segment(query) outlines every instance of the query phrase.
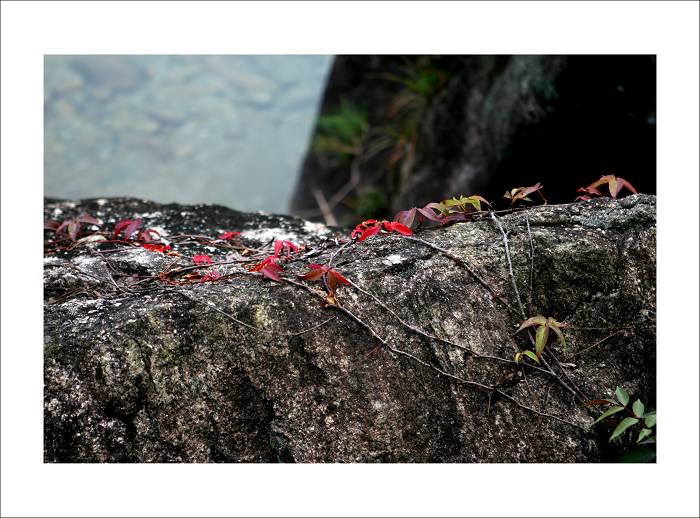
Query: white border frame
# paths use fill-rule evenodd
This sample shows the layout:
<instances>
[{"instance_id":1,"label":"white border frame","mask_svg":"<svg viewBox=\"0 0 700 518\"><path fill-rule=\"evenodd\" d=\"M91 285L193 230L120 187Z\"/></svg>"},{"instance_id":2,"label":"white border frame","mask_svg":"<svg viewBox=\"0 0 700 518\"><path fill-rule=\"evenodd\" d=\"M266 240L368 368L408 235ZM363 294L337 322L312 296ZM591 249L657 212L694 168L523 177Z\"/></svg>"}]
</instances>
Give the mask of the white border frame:
<instances>
[{"instance_id":1,"label":"white border frame","mask_svg":"<svg viewBox=\"0 0 700 518\"><path fill-rule=\"evenodd\" d=\"M15 516L164 515L175 516L274 515L315 516L330 515L458 516L533 515L698 516L698 3L692 2L277 2L2 2L2 264L2 424L2 514ZM43 55L74 53L233 53L237 54L438 53L471 54L510 53L635 53L658 54L658 352L659 462L654 465L317 465L295 466L237 465L43 465L41 247L39 226L42 215L43 141Z\"/></svg>"}]
</instances>

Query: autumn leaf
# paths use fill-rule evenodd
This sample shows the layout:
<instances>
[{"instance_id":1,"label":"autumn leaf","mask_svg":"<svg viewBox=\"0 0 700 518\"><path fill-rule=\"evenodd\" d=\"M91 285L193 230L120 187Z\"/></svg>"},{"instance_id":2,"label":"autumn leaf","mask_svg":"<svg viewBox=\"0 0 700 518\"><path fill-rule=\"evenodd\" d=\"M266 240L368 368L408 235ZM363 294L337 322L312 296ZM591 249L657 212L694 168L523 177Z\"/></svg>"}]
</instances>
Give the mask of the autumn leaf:
<instances>
[{"instance_id":1,"label":"autumn leaf","mask_svg":"<svg viewBox=\"0 0 700 518\"><path fill-rule=\"evenodd\" d=\"M629 182L622 178L614 175L604 175L598 180L592 183L588 186L577 189L577 192L585 193L577 197L576 200L587 200L592 198L588 195L601 196L605 195L598 188L607 184L609 195L616 199L622 188L625 188L632 193L637 194L636 190Z\"/></svg>"},{"instance_id":2,"label":"autumn leaf","mask_svg":"<svg viewBox=\"0 0 700 518\"><path fill-rule=\"evenodd\" d=\"M373 235L379 234L381 230L383 230L388 233L393 232L397 232L403 235L411 235L414 233L404 224L397 221L390 222L385 220L380 221L372 219L373 220L367 220L357 225L351 234L351 238L353 239L357 238L358 241L362 241Z\"/></svg>"},{"instance_id":3,"label":"autumn leaf","mask_svg":"<svg viewBox=\"0 0 700 518\"><path fill-rule=\"evenodd\" d=\"M273 256L277 258L282 251L286 249L288 259L292 259L291 258L292 253L299 253L299 247L294 244L290 241L282 240L276 240L274 244L274 251Z\"/></svg>"},{"instance_id":4,"label":"autumn leaf","mask_svg":"<svg viewBox=\"0 0 700 518\"><path fill-rule=\"evenodd\" d=\"M220 235L218 239L221 240L225 241L234 239L237 236L241 234L241 232L233 231L229 231L231 232L226 232Z\"/></svg>"},{"instance_id":5,"label":"autumn leaf","mask_svg":"<svg viewBox=\"0 0 700 518\"><path fill-rule=\"evenodd\" d=\"M284 271L282 267L277 264L278 257L271 255L268 256L259 263L252 266L249 270L253 272L258 272L270 279L277 282L281 282L281 279L278 274Z\"/></svg>"},{"instance_id":6,"label":"autumn leaf","mask_svg":"<svg viewBox=\"0 0 700 518\"><path fill-rule=\"evenodd\" d=\"M53 229L56 235L65 232L72 241L76 241L83 223L89 224L101 225L101 222L95 218L87 214L83 214L75 218L65 220L60 224L50 221L45 221L44 229Z\"/></svg>"},{"instance_id":7,"label":"autumn leaf","mask_svg":"<svg viewBox=\"0 0 700 518\"><path fill-rule=\"evenodd\" d=\"M541 190L543 186L539 181L535 185L526 187L518 187L505 192L504 197L509 198L511 201L510 206L512 207L519 200L525 201L532 202L532 199L528 197L531 194L536 192L542 199L546 205L547 201L543 194Z\"/></svg>"},{"instance_id":8,"label":"autumn leaf","mask_svg":"<svg viewBox=\"0 0 700 518\"><path fill-rule=\"evenodd\" d=\"M212 264L212 260L209 256L205 254L200 254L202 255L197 255L193 256L193 262L197 265L205 265Z\"/></svg>"},{"instance_id":9,"label":"autumn leaf","mask_svg":"<svg viewBox=\"0 0 700 518\"><path fill-rule=\"evenodd\" d=\"M307 266L311 269L311 271L303 275L298 276L303 279L312 282L320 281L324 279L328 290L329 296L333 296L338 285L350 285L350 282L338 272L326 265L322 265L314 263Z\"/></svg>"},{"instance_id":10,"label":"autumn leaf","mask_svg":"<svg viewBox=\"0 0 700 518\"><path fill-rule=\"evenodd\" d=\"M392 222L384 221L383 223L384 229L388 232L394 231L399 233L403 235L412 235L413 233L408 227L403 224L399 222Z\"/></svg>"},{"instance_id":11,"label":"autumn leaf","mask_svg":"<svg viewBox=\"0 0 700 518\"><path fill-rule=\"evenodd\" d=\"M124 239L127 240L137 231L141 223L141 218L138 218L134 220L125 219L120 221L115 224L112 239L115 239L123 232Z\"/></svg>"},{"instance_id":12,"label":"autumn leaf","mask_svg":"<svg viewBox=\"0 0 700 518\"><path fill-rule=\"evenodd\" d=\"M153 252L165 253L165 252L171 250L171 245L146 243L142 245L144 249Z\"/></svg>"},{"instance_id":13,"label":"autumn leaf","mask_svg":"<svg viewBox=\"0 0 700 518\"><path fill-rule=\"evenodd\" d=\"M218 280L221 276L221 274L214 270L209 272L200 279L200 283L203 283L209 281L214 281Z\"/></svg>"}]
</instances>

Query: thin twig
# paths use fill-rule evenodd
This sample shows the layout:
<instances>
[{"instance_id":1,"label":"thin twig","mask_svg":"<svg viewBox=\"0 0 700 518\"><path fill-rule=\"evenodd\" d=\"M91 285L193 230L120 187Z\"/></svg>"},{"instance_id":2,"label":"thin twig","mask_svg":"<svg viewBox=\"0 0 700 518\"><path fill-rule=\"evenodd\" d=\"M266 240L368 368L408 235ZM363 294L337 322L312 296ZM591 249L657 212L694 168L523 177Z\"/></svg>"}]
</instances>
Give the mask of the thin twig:
<instances>
[{"instance_id":1,"label":"thin twig","mask_svg":"<svg viewBox=\"0 0 700 518\"><path fill-rule=\"evenodd\" d=\"M524 212L525 218L530 247L530 261L529 282L528 305L529 311L532 311L533 305L532 299L533 295L533 289L534 267L534 256L535 254L533 241L528 217L527 212Z\"/></svg>"},{"instance_id":2,"label":"thin twig","mask_svg":"<svg viewBox=\"0 0 700 518\"><path fill-rule=\"evenodd\" d=\"M559 368L566 378L568 382L582 400L582 401L586 401L590 399L575 383L568 374L557 357L552 350L548 350L547 354L552 357Z\"/></svg>"},{"instance_id":3,"label":"thin twig","mask_svg":"<svg viewBox=\"0 0 700 518\"><path fill-rule=\"evenodd\" d=\"M393 310L372 293L362 288L352 281L347 281L357 290L373 299L379 305L403 325L406 329L427 339L441 342L467 352L480 359L489 359L510 364L516 364L515 360L479 353L470 347L452 341L429 333L420 329L405 321ZM551 372L536 366L527 364L528 367L546 374L551 374Z\"/></svg>"},{"instance_id":4,"label":"thin twig","mask_svg":"<svg viewBox=\"0 0 700 518\"><path fill-rule=\"evenodd\" d=\"M225 316L229 319L244 327L263 333L270 334L281 337L292 337L299 336L314 330L322 326L336 318L337 317L331 317L312 327L297 332L287 333L281 333L274 331L257 327L239 320L239 319L215 306L211 301L203 301L189 295L183 291L178 291L179 294L193 301L206 306Z\"/></svg>"},{"instance_id":5,"label":"thin twig","mask_svg":"<svg viewBox=\"0 0 700 518\"><path fill-rule=\"evenodd\" d=\"M493 211L491 213L491 217L496 224L501 233L506 255L509 272L518 305L522 318L526 319L527 317L524 310L515 278L512 265L508 240L506 234L500 222Z\"/></svg>"},{"instance_id":6,"label":"thin twig","mask_svg":"<svg viewBox=\"0 0 700 518\"><path fill-rule=\"evenodd\" d=\"M318 206L322 213L326 225L334 226L338 226L338 223L334 216L332 211L328 204L324 195L322 191L316 187L311 187L311 191Z\"/></svg>"},{"instance_id":7,"label":"thin twig","mask_svg":"<svg viewBox=\"0 0 700 518\"><path fill-rule=\"evenodd\" d=\"M521 315L523 320L527 319L515 278L511 258L510 249L507 236L500 222L493 211L491 213L492 219L496 224L501 233L505 251L508 266L509 274ZM554 371L542 355L539 359L551 373L562 387L563 387L568 391L576 398L580 397L575 390L567 385ZM529 330L528 332L528 336L533 347L535 347L535 340Z\"/></svg>"},{"instance_id":8,"label":"thin twig","mask_svg":"<svg viewBox=\"0 0 700 518\"><path fill-rule=\"evenodd\" d=\"M468 266L464 260L451 252L435 244L418 237L412 236L403 236L402 239L418 242L435 250L441 253L445 256L453 261L468 272L476 281L499 301L503 305L512 312L518 314L518 312L499 295L494 291L492 287L488 284Z\"/></svg>"},{"instance_id":9,"label":"thin twig","mask_svg":"<svg viewBox=\"0 0 700 518\"><path fill-rule=\"evenodd\" d=\"M590 346L582 350L569 355L565 358L570 359L585 353L603 343L609 339L625 331L627 329L619 329L614 332L599 340Z\"/></svg>"}]
</instances>

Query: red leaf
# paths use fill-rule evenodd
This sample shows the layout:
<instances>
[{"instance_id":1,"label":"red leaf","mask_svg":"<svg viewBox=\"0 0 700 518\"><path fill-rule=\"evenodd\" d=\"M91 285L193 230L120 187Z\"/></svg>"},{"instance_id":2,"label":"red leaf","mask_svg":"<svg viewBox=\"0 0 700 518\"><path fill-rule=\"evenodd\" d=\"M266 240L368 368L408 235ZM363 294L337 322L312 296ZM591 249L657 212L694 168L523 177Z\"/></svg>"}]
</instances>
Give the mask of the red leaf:
<instances>
[{"instance_id":1,"label":"red leaf","mask_svg":"<svg viewBox=\"0 0 700 518\"><path fill-rule=\"evenodd\" d=\"M328 275L329 279L333 279L335 283L346 285L350 285L351 283L338 272L337 271L333 269L329 269L328 271Z\"/></svg>"},{"instance_id":2,"label":"red leaf","mask_svg":"<svg viewBox=\"0 0 700 518\"><path fill-rule=\"evenodd\" d=\"M47 230L52 230L56 231L59 227L61 225L57 222L49 220L45 220L44 223L44 229Z\"/></svg>"},{"instance_id":3,"label":"red leaf","mask_svg":"<svg viewBox=\"0 0 700 518\"><path fill-rule=\"evenodd\" d=\"M87 214L83 214L77 218L78 221L82 223L86 223L90 224L99 225L101 224L100 221L93 217Z\"/></svg>"},{"instance_id":4,"label":"red leaf","mask_svg":"<svg viewBox=\"0 0 700 518\"><path fill-rule=\"evenodd\" d=\"M383 223L384 229L388 232L396 231L404 235L412 235L412 231L402 224L398 222L392 222L384 221Z\"/></svg>"},{"instance_id":5,"label":"red leaf","mask_svg":"<svg viewBox=\"0 0 700 518\"><path fill-rule=\"evenodd\" d=\"M200 283L203 283L207 281L214 281L218 280L221 276L220 272L214 271L209 271L200 281Z\"/></svg>"},{"instance_id":6,"label":"red leaf","mask_svg":"<svg viewBox=\"0 0 700 518\"><path fill-rule=\"evenodd\" d=\"M152 252L158 252L163 253L169 250L170 250L171 246L170 245L158 244L153 244L147 243L142 245L144 249L148 250Z\"/></svg>"},{"instance_id":7,"label":"red leaf","mask_svg":"<svg viewBox=\"0 0 700 518\"><path fill-rule=\"evenodd\" d=\"M305 280L312 282L316 281L322 278L323 275L328 271L328 267L319 265L314 263L307 266L313 270L303 275L299 276Z\"/></svg>"},{"instance_id":8,"label":"red leaf","mask_svg":"<svg viewBox=\"0 0 700 518\"><path fill-rule=\"evenodd\" d=\"M133 220L121 220L115 224L112 239L115 239L123 229L133 222L131 221Z\"/></svg>"},{"instance_id":9,"label":"red leaf","mask_svg":"<svg viewBox=\"0 0 700 518\"><path fill-rule=\"evenodd\" d=\"M440 222L441 220L441 214L435 214L426 204L426 207L417 209L420 214L426 218L432 221Z\"/></svg>"},{"instance_id":10,"label":"red leaf","mask_svg":"<svg viewBox=\"0 0 700 518\"><path fill-rule=\"evenodd\" d=\"M76 220L71 220L68 224L67 229L69 236L72 241L76 241L79 231L80 227L80 223Z\"/></svg>"},{"instance_id":11,"label":"red leaf","mask_svg":"<svg viewBox=\"0 0 700 518\"><path fill-rule=\"evenodd\" d=\"M398 222L408 227L412 226L416 214L417 208L413 208L408 210L401 211L396 214L393 221Z\"/></svg>"},{"instance_id":12,"label":"red leaf","mask_svg":"<svg viewBox=\"0 0 700 518\"><path fill-rule=\"evenodd\" d=\"M233 231L231 232L226 232L222 234L219 238L221 240L230 240L234 238L236 236L241 234L241 232L237 232Z\"/></svg>"},{"instance_id":13,"label":"red leaf","mask_svg":"<svg viewBox=\"0 0 700 518\"><path fill-rule=\"evenodd\" d=\"M270 263L261 269L261 273L268 278L272 280L277 282L281 282L281 278L276 273L284 271L281 267L274 263Z\"/></svg>"},{"instance_id":14,"label":"red leaf","mask_svg":"<svg viewBox=\"0 0 700 518\"><path fill-rule=\"evenodd\" d=\"M212 260L209 256L205 254L200 254L202 255L196 255L193 257L193 261L196 265L211 264L212 264Z\"/></svg>"},{"instance_id":15,"label":"red leaf","mask_svg":"<svg viewBox=\"0 0 700 518\"><path fill-rule=\"evenodd\" d=\"M360 235L358 239L360 241L362 241L373 235L377 234L379 232L380 228L379 226L373 226L363 231Z\"/></svg>"},{"instance_id":16,"label":"red leaf","mask_svg":"<svg viewBox=\"0 0 700 518\"><path fill-rule=\"evenodd\" d=\"M124 238L128 240L137 230L139 227L141 223L141 219L137 217L137 219L130 222L126 227L124 231Z\"/></svg>"},{"instance_id":17,"label":"red leaf","mask_svg":"<svg viewBox=\"0 0 700 518\"><path fill-rule=\"evenodd\" d=\"M60 233L65 229L66 229L72 220L65 220L67 221L63 221L58 227L55 232L56 234Z\"/></svg>"},{"instance_id":18,"label":"red leaf","mask_svg":"<svg viewBox=\"0 0 700 518\"><path fill-rule=\"evenodd\" d=\"M274 252L273 256L277 258L282 250L286 249L287 253L287 258L291 258L292 251L297 252L299 251L299 248L291 242L284 240L285 241L276 240L274 244Z\"/></svg>"}]
</instances>

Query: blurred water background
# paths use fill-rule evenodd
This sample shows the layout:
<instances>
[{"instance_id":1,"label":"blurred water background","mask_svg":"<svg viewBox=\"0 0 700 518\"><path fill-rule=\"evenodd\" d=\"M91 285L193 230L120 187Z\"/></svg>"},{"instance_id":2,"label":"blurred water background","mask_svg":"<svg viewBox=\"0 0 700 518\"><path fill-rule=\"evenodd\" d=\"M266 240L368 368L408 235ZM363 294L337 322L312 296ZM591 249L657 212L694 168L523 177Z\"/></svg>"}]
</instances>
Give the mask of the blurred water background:
<instances>
[{"instance_id":1,"label":"blurred water background","mask_svg":"<svg viewBox=\"0 0 700 518\"><path fill-rule=\"evenodd\" d=\"M246 211L286 212L313 126L332 56L214 55L210 56L49 56L45 56L44 123L44 191L46 196L64 198L127 196L148 198L158 202L215 203Z\"/></svg>"}]
</instances>

